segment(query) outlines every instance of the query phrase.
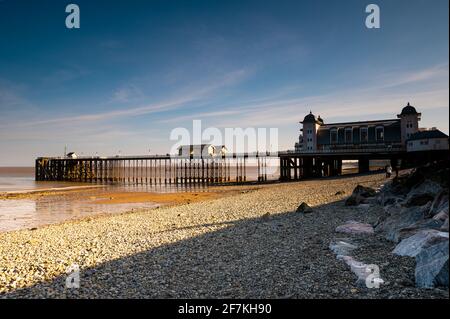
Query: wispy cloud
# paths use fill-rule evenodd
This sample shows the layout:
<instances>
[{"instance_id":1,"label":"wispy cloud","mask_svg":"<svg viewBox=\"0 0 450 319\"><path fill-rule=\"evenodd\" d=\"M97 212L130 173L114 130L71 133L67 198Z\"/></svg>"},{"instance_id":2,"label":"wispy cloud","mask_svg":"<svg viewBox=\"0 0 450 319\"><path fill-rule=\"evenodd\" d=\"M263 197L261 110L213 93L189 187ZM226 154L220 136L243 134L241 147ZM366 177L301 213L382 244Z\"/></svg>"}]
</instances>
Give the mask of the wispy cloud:
<instances>
[{"instance_id":1,"label":"wispy cloud","mask_svg":"<svg viewBox=\"0 0 450 319\"><path fill-rule=\"evenodd\" d=\"M418 70L402 71L395 70L382 73L375 78L374 81L379 84L375 86L372 89L394 88L400 86L421 83L432 82L446 80L448 83L449 69L449 63L443 63Z\"/></svg>"},{"instance_id":2,"label":"wispy cloud","mask_svg":"<svg viewBox=\"0 0 450 319\"><path fill-rule=\"evenodd\" d=\"M275 127L296 123L310 110L328 119L367 117L389 114L393 117L408 102L413 103L422 110L432 109L438 107L448 107L449 92L448 87L448 65L442 64L428 68L411 71L383 74L378 77L384 80L374 84L368 83L355 89L337 90L324 94L312 96L303 96L291 98L282 98L278 95L272 98L268 96L258 101L234 105L232 108L222 107L221 117L216 119L210 123L222 127L270 126ZM199 113L188 116L176 118L174 120L198 119L216 116L215 112ZM402 89L398 88L394 91L390 88L405 85Z\"/></svg>"},{"instance_id":3,"label":"wispy cloud","mask_svg":"<svg viewBox=\"0 0 450 319\"><path fill-rule=\"evenodd\" d=\"M144 95L141 89L136 86L136 85L131 84L126 86L118 88L118 89L114 91L113 96L109 102L112 103L126 103L135 101L140 100L144 97Z\"/></svg>"},{"instance_id":4,"label":"wispy cloud","mask_svg":"<svg viewBox=\"0 0 450 319\"><path fill-rule=\"evenodd\" d=\"M54 124L63 125L69 123L72 125L78 122L90 122L103 121L118 118L123 119L127 117L132 117L147 114L172 110L179 108L188 103L205 99L213 93L222 88L233 85L243 80L248 74L248 70L242 69L230 72L224 75L219 79L211 80L209 84L201 83L198 88L186 87L182 92L176 96L160 102L135 107L123 108L110 111L96 113L46 119L23 122L18 121L14 126L34 126ZM127 91L126 92L118 93L118 97L126 100L131 92Z\"/></svg>"}]
</instances>

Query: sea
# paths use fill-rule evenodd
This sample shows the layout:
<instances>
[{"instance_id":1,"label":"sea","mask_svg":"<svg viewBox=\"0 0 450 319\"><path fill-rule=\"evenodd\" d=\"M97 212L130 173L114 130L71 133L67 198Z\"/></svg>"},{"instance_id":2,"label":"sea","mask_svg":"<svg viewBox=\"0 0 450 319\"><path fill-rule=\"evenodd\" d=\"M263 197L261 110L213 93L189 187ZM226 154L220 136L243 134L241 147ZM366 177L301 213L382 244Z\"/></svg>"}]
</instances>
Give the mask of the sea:
<instances>
[{"instance_id":1,"label":"sea","mask_svg":"<svg viewBox=\"0 0 450 319\"><path fill-rule=\"evenodd\" d=\"M207 191L207 186L182 187L171 185L104 185L84 183L41 181L37 183L34 179L34 167L0 167L0 232L10 231L31 228L87 217L120 213L159 206L162 203L152 202L138 202L106 204L97 203L93 198L98 198L110 193L137 192L170 193L177 192ZM343 166L344 174L349 174L357 172L357 162L345 162ZM257 169L250 166L247 170L247 181L257 181ZM279 176L278 167L271 167L268 171L267 180L277 180ZM381 161L371 163L371 170L381 169L386 163ZM1 199L4 194L20 194L9 199ZM57 196L40 196L41 191L50 192ZM37 192L36 196L27 196L27 194ZM77 190L77 192L63 192L69 190ZM59 192L63 195L58 196Z\"/></svg>"}]
</instances>

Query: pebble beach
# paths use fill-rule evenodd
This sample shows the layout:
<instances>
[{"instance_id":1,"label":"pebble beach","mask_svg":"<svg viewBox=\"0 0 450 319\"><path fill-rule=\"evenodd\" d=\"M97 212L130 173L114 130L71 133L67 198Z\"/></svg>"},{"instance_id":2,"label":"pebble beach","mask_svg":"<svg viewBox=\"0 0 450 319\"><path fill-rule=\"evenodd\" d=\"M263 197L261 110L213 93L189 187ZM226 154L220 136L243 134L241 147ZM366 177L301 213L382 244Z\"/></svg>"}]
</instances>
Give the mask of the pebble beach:
<instances>
[{"instance_id":1,"label":"pebble beach","mask_svg":"<svg viewBox=\"0 0 450 319\"><path fill-rule=\"evenodd\" d=\"M31 229L0 233L0 298L448 298L448 290L432 289L421 289L414 287L414 259L389 254L396 245L375 234L358 240L366 242L355 254L360 259L378 265L385 284L375 290L357 285L354 274L329 250L330 242L338 237L334 228L348 220L375 223L380 214L378 207L346 207L343 202L358 184L377 188L387 181L383 174L361 175L250 187L223 197L207 199L202 201L141 210L117 215L89 218ZM67 270L75 265L80 268L80 288L66 288ZM312 207L312 212L306 215L295 211L302 201Z\"/></svg>"}]
</instances>

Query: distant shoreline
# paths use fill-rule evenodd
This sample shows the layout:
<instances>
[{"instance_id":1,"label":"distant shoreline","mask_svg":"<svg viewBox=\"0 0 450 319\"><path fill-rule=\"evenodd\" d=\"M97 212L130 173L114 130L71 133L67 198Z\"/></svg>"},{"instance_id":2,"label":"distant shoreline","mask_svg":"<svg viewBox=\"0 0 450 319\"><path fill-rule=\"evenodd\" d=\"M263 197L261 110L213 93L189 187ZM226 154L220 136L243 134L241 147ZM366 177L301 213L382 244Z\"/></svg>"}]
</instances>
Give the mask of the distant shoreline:
<instances>
[{"instance_id":1,"label":"distant shoreline","mask_svg":"<svg viewBox=\"0 0 450 319\"><path fill-rule=\"evenodd\" d=\"M35 194L42 194L46 195L50 193L59 192L88 189L93 188L100 188L108 186L106 185L82 185L78 186L73 186L55 187L47 188L27 189L23 190L5 191L0 191L0 199L5 199L2 197L11 198L15 197L16 194L18 198L20 195Z\"/></svg>"}]
</instances>

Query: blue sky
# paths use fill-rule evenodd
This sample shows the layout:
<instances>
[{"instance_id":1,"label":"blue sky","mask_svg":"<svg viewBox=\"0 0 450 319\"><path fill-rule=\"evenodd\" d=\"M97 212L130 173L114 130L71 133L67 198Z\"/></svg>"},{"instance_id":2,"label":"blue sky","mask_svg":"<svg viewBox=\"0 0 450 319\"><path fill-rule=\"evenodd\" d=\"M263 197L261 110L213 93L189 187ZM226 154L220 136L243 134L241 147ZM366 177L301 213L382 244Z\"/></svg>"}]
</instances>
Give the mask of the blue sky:
<instances>
[{"instance_id":1,"label":"blue sky","mask_svg":"<svg viewBox=\"0 0 450 319\"><path fill-rule=\"evenodd\" d=\"M310 109L327 122L344 120L393 118L408 101L423 113L421 127L437 126L448 134L449 86L448 0L344 1L195 1L122 1L74 0L81 10L81 28L69 30L65 26L65 8L69 1L41 1L0 0L0 166L32 165L35 157L41 155L62 155L66 144L69 150L85 154L139 154L168 152L173 141L169 140L170 131L176 127L191 128L193 119L201 119L204 127L275 127L279 128L279 149L291 149L298 136L299 122ZM379 4L381 11L381 29L365 28L365 6L370 3Z\"/></svg>"}]
</instances>

